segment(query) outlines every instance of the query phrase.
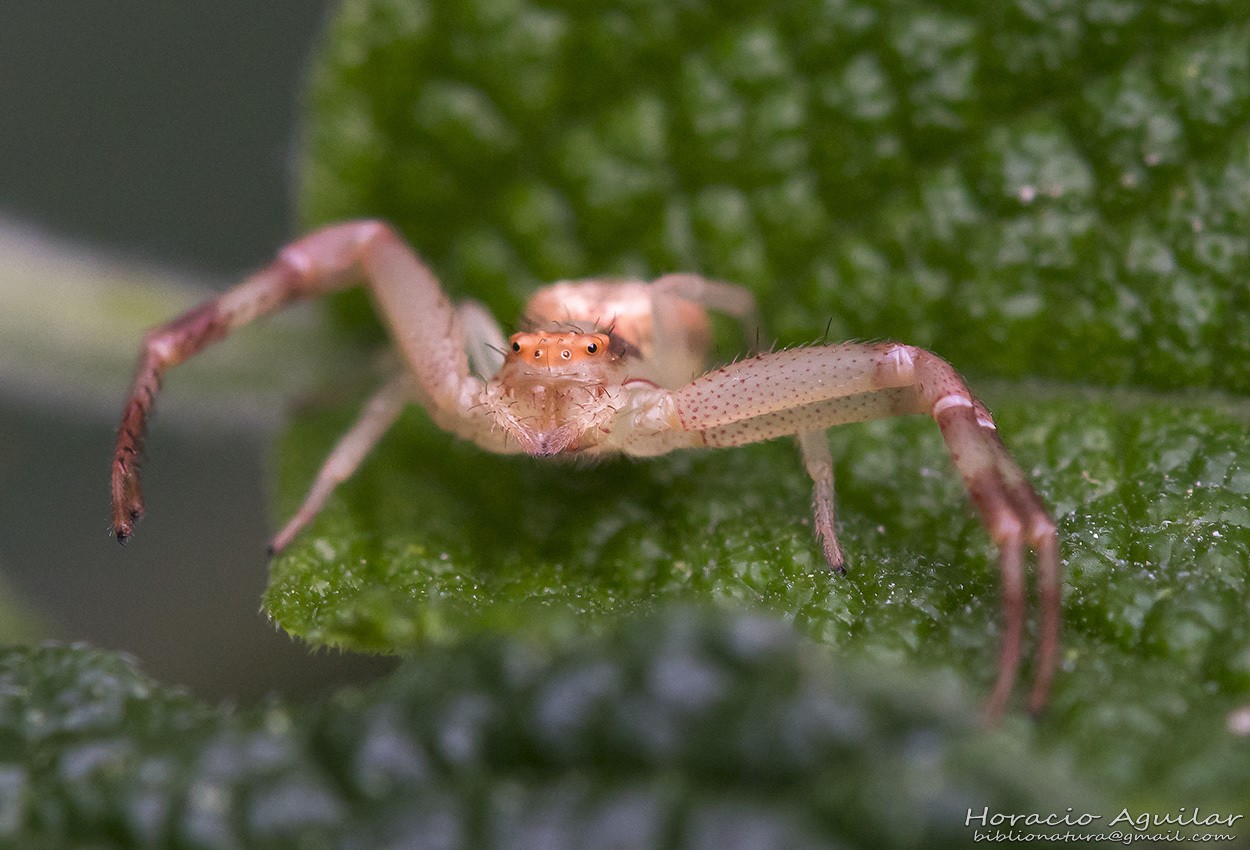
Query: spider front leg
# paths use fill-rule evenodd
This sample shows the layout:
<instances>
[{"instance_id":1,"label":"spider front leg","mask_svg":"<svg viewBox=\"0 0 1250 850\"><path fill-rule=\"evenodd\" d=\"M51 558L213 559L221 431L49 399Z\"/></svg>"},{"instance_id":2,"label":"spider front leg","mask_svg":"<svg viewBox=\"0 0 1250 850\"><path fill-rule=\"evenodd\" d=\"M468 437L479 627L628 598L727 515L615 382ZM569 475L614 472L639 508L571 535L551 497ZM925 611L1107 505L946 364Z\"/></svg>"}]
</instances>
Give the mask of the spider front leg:
<instances>
[{"instance_id":1,"label":"spider front leg","mask_svg":"<svg viewBox=\"0 0 1250 850\"><path fill-rule=\"evenodd\" d=\"M392 379L370 398L356 423L339 440L319 470L301 506L272 540L268 550L271 556L280 552L316 517L335 488L353 474L373 448L394 423L414 394L407 375Z\"/></svg>"},{"instance_id":2,"label":"spider front leg","mask_svg":"<svg viewBox=\"0 0 1250 850\"><path fill-rule=\"evenodd\" d=\"M440 426L485 445L490 443L489 424L473 407L481 382L470 375L460 315L443 293L435 277L388 224L383 222L366 220L335 224L312 233L285 247L273 262L224 294L147 333L119 429L112 473L114 532L119 541L126 541L144 510L138 470L148 419L164 372L251 321L299 299L314 297L365 283L411 373L412 400L421 401ZM392 421L399 405L395 384L376 397L369 414L342 442L332 472L336 475L374 442ZM325 485L324 472L310 499Z\"/></svg>"},{"instance_id":3,"label":"spider front leg","mask_svg":"<svg viewBox=\"0 0 1250 850\"><path fill-rule=\"evenodd\" d=\"M926 413L938 423L954 463L998 550L1002 584L1003 636L996 683L986 705L987 718L994 719L1002 714L1018 674L1025 619L1025 545L1036 550L1041 616L1036 667L1029 705L1039 712L1046 702L1059 657L1061 582L1056 526L1028 481L1004 447L988 412L950 365L926 350L895 344L843 344L764 354L711 372L672 394L674 410L669 420L707 446L731 446L798 434L806 463L816 482L817 524L831 566L837 569L839 551L832 541L832 474L824 486L824 461L811 435L834 425L903 414ZM829 494L828 519L822 518L821 492Z\"/></svg>"},{"instance_id":4,"label":"spider front leg","mask_svg":"<svg viewBox=\"0 0 1250 850\"><path fill-rule=\"evenodd\" d=\"M269 550L271 556L280 552L315 518L337 486L352 476L371 451L394 423L408 403L423 396L408 374L403 373L391 379L369 399L355 424L339 440L319 470L300 507L272 540ZM484 306L474 301L466 301L456 305L456 314L464 334L465 350L473 370L483 379L492 378L502 364L505 341L501 330Z\"/></svg>"}]
</instances>

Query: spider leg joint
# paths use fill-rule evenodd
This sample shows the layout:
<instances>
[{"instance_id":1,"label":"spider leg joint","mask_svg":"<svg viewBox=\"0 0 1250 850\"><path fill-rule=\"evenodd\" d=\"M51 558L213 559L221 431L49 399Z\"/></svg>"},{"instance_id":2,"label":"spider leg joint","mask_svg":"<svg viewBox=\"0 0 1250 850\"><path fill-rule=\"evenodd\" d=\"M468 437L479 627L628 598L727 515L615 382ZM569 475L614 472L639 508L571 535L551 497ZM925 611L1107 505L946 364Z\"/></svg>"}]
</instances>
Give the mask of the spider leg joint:
<instances>
[{"instance_id":1,"label":"spider leg joint","mask_svg":"<svg viewBox=\"0 0 1250 850\"><path fill-rule=\"evenodd\" d=\"M971 408L975 406L972 400L962 394L952 393L938 399L934 404L932 410L932 415L935 419L941 415L944 411L956 407L962 407Z\"/></svg>"}]
</instances>

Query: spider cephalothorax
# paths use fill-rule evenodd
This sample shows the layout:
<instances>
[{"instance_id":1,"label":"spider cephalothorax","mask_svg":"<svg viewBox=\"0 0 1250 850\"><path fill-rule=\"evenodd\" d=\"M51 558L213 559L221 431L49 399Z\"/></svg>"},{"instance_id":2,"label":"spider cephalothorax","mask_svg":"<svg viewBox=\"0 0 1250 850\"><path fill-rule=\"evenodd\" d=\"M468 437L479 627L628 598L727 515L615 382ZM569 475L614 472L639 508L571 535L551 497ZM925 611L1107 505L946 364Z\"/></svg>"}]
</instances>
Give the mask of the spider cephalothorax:
<instances>
[{"instance_id":1,"label":"spider cephalothorax","mask_svg":"<svg viewBox=\"0 0 1250 850\"><path fill-rule=\"evenodd\" d=\"M487 383L483 396L499 429L528 454L543 457L582 450L600 442L595 438L609 430L622 401L619 389L625 380L627 366L624 357L612 347L609 333L549 332L518 333L511 337L501 369Z\"/></svg>"},{"instance_id":2,"label":"spider cephalothorax","mask_svg":"<svg viewBox=\"0 0 1250 850\"><path fill-rule=\"evenodd\" d=\"M137 466L147 415L163 372L244 323L297 299L365 283L407 367L374 395L357 424L342 438L318 475L299 511L274 538L272 550L283 549L315 516L337 484L352 473L407 403L420 403L441 427L490 451L539 456L621 453L643 457L685 448L734 446L784 436L796 436L804 466L812 478L815 530L830 568L843 573L844 559L835 534L832 461L825 430L837 424L905 414L932 416L1000 554L1004 626L997 680L986 707L991 718L1004 711L1021 661L1026 597L1024 551L1035 549L1041 613L1038 653L1030 704L1037 711L1045 703L1058 661L1061 580L1056 527L1025 476L1006 451L988 411L949 364L930 352L895 343L825 345L761 354L704 374L710 343L709 310L737 317L749 336L759 332L753 297L741 288L691 275L668 275L650 283L615 280L564 282L541 288L525 311L531 330L506 340L490 315L476 302L450 303L432 274L387 223L357 220L327 227L286 246L273 263L221 297L149 333L119 431L113 469L114 530L119 541L128 538L143 510Z\"/></svg>"}]
</instances>

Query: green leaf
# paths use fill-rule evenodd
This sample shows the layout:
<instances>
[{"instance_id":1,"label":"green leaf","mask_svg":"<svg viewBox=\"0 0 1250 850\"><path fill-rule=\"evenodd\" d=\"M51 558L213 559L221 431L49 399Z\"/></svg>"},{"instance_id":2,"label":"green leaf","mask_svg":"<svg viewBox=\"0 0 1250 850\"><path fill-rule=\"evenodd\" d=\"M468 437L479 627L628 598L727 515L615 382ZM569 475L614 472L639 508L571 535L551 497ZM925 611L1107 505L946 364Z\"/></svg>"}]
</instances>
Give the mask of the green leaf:
<instances>
[{"instance_id":1,"label":"green leaf","mask_svg":"<svg viewBox=\"0 0 1250 850\"><path fill-rule=\"evenodd\" d=\"M760 295L767 325L783 344L810 343L830 321L832 338L896 338L934 348L959 366L982 374L1043 376L1083 382L1250 391L1250 249L1243 235L1250 229L1250 5L1228 1L977 0L961 4L852 0L669 4L621 1L595 5L474 0L451 9L382 0L349 0L342 7L314 76L303 183L304 218L310 225L360 215L395 221L456 294L473 293L510 322L534 286L557 278L693 270L749 285Z\"/></svg>"},{"instance_id":2,"label":"green leaf","mask_svg":"<svg viewBox=\"0 0 1250 850\"><path fill-rule=\"evenodd\" d=\"M436 431L414 410L273 570L265 604L283 627L313 642L378 651L463 638L483 630L557 635L610 623L617 614L672 601L715 599L731 605L763 605L792 618L815 640L885 661L952 667L987 689L995 666L999 594L993 550L946 460L938 429L923 419L887 422L835 431L842 532L851 572L842 578L826 570L809 527L809 483L789 441L718 453L690 454L643 463L620 461L588 469L485 455ZM1208 410L1209 398L1186 410L1167 398L1083 397L1066 390L1003 401L996 412L1011 445L1059 516L1067 564L1065 668L1047 724L1081 762L1129 786L1148 774L1163 784L1175 758L1197 746L1217 752L1229 742L1225 715L1250 697L1250 611L1245 603L1250 576L1250 460L1243 417ZM285 445L284 481L306 481L347 415L297 421ZM1225 787L1211 775L1187 779L1207 791ZM1242 762L1235 771L1244 788L1250 772Z\"/></svg>"},{"instance_id":3,"label":"green leaf","mask_svg":"<svg viewBox=\"0 0 1250 850\"><path fill-rule=\"evenodd\" d=\"M951 677L887 673L822 657L774 621L686 610L619 628L605 641L557 652L516 641L478 640L461 649L423 651L369 690L341 692L322 706L293 708L276 702L245 711L207 707L140 674L125 656L57 646L0 652L0 838L7 846L182 847L580 846L645 848L723 846L733 837L751 847L963 847L969 839L966 811L1063 811L1066 805L1100 806L1056 760L1030 753L1022 726L985 735L969 719L976 711Z\"/></svg>"},{"instance_id":4,"label":"green leaf","mask_svg":"<svg viewBox=\"0 0 1250 850\"><path fill-rule=\"evenodd\" d=\"M1060 520L1067 571L1064 669L1038 739L1107 787L1166 800L1250 799L1250 770L1237 719L1250 709L1250 449L1245 438L1250 372L1250 131L1250 7L1239 3L992 0L933 4L845 0L675 4L657 2L416 4L394 0L347 0L314 75L302 195L307 224L370 215L393 220L457 295L475 295L511 321L536 283L566 277L692 270L750 285L782 345L831 338L896 338L930 347L980 379L1005 439ZM840 517L852 572L842 579L825 571L809 529L809 486L790 443L585 468L485 456L439 433L414 410L273 569L265 606L284 628L315 643L389 652L491 631L551 637L605 628L621 613L682 599L766 607L791 619L817 641L882 664L950 668L985 690L995 668L999 594L991 545L969 510L931 421L890 421L835 431ZM352 411L348 406L301 415L283 444L281 510L289 514ZM372 328L363 297L338 304L342 325Z\"/></svg>"}]
</instances>

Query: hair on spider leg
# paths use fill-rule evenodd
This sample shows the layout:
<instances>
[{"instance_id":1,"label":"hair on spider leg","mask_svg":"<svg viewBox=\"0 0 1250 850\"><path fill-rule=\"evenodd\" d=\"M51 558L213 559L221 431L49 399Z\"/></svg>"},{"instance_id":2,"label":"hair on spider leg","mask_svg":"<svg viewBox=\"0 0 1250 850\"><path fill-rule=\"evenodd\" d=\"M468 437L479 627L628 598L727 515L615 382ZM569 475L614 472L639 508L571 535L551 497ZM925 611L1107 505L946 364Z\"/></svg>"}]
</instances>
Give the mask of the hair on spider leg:
<instances>
[{"instance_id":1,"label":"hair on spider leg","mask_svg":"<svg viewBox=\"0 0 1250 850\"><path fill-rule=\"evenodd\" d=\"M834 316L830 316L828 320L819 345L826 345L828 341L828 337Z\"/></svg>"}]
</instances>

